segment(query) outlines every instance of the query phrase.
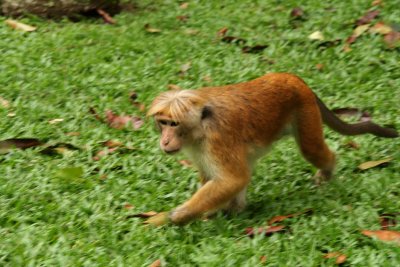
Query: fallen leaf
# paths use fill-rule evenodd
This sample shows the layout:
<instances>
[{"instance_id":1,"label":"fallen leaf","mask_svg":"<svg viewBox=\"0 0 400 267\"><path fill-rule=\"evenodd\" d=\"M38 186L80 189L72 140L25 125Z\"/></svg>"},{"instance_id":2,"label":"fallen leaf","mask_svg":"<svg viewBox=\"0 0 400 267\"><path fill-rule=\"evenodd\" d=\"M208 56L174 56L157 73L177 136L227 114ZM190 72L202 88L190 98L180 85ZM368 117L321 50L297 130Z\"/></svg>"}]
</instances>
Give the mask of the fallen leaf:
<instances>
[{"instance_id":1,"label":"fallen leaf","mask_svg":"<svg viewBox=\"0 0 400 267\"><path fill-rule=\"evenodd\" d=\"M79 150L81 149L69 143L65 143L61 142L62 143L57 143L53 145L49 145L44 148L44 149L39 152L46 155L64 155L72 152L73 151Z\"/></svg>"},{"instance_id":2,"label":"fallen leaf","mask_svg":"<svg viewBox=\"0 0 400 267\"><path fill-rule=\"evenodd\" d=\"M225 37L221 38L221 41L228 43L242 44L244 44L248 41L244 39L239 37L231 36L223 36Z\"/></svg>"},{"instance_id":3,"label":"fallen leaf","mask_svg":"<svg viewBox=\"0 0 400 267\"><path fill-rule=\"evenodd\" d=\"M315 65L317 66L315 66L317 70L321 71L322 69L323 71L324 65L325 64L319 63L317 64Z\"/></svg>"},{"instance_id":4,"label":"fallen leaf","mask_svg":"<svg viewBox=\"0 0 400 267\"><path fill-rule=\"evenodd\" d=\"M371 10L366 13L366 14L356 21L356 25L358 26L370 23L371 21L379 15L380 11L378 10Z\"/></svg>"},{"instance_id":5,"label":"fallen leaf","mask_svg":"<svg viewBox=\"0 0 400 267\"><path fill-rule=\"evenodd\" d=\"M397 224L396 217L399 216L400 216L400 213L385 213L381 215L380 215L379 219L380 219L381 230L389 230L390 227L395 227Z\"/></svg>"},{"instance_id":6,"label":"fallen leaf","mask_svg":"<svg viewBox=\"0 0 400 267\"><path fill-rule=\"evenodd\" d=\"M192 166L192 162L188 160L179 160L179 163L183 166L187 167L191 167Z\"/></svg>"},{"instance_id":7,"label":"fallen leaf","mask_svg":"<svg viewBox=\"0 0 400 267\"><path fill-rule=\"evenodd\" d=\"M102 17L105 23L112 24L116 24L116 21L105 11L101 9L96 9L97 13Z\"/></svg>"},{"instance_id":8,"label":"fallen leaf","mask_svg":"<svg viewBox=\"0 0 400 267\"><path fill-rule=\"evenodd\" d=\"M156 260L152 263L148 266L150 267L160 267L161 265L161 261L162 260L158 259Z\"/></svg>"},{"instance_id":9,"label":"fallen leaf","mask_svg":"<svg viewBox=\"0 0 400 267\"><path fill-rule=\"evenodd\" d=\"M65 120L61 118L57 118L55 119L49 120L48 123L51 124L56 124Z\"/></svg>"},{"instance_id":10,"label":"fallen leaf","mask_svg":"<svg viewBox=\"0 0 400 267\"><path fill-rule=\"evenodd\" d=\"M157 212L153 211L150 211L146 212L140 213L129 215L128 218L149 218L158 214Z\"/></svg>"},{"instance_id":11,"label":"fallen leaf","mask_svg":"<svg viewBox=\"0 0 400 267\"><path fill-rule=\"evenodd\" d=\"M145 24L144 27L147 32L152 33L160 33L162 32L161 29L151 27L150 24Z\"/></svg>"},{"instance_id":12,"label":"fallen leaf","mask_svg":"<svg viewBox=\"0 0 400 267\"><path fill-rule=\"evenodd\" d=\"M69 133L65 133L65 135L70 136L79 136L80 134L80 132L67 132Z\"/></svg>"},{"instance_id":13,"label":"fallen leaf","mask_svg":"<svg viewBox=\"0 0 400 267\"><path fill-rule=\"evenodd\" d=\"M336 40L331 40L322 42L317 45L317 48L321 49L325 49L339 45L342 41L341 39L334 39Z\"/></svg>"},{"instance_id":14,"label":"fallen leaf","mask_svg":"<svg viewBox=\"0 0 400 267\"><path fill-rule=\"evenodd\" d=\"M179 86L175 84L168 84L168 86L167 86L169 90L181 90L183 89Z\"/></svg>"},{"instance_id":15,"label":"fallen leaf","mask_svg":"<svg viewBox=\"0 0 400 267\"><path fill-rule=\"evenodd\" d=\"M9 101L8 101L5 99L1 97L0 98L0 106L2 106L2 107L7 109L8 108L10 107Z\"/></svg>"},{"instance_id":16,"label":"fallen leaf","mask_svg":"<svg viewBox=\"0 0 400 267\"><path fill-rule=\"evenodd\" d=\"M228 28L226 27L221 28L219 31L218 29L217 36L221 37L225 36L228 30Z\"/></svg>"},{"instance_id":17,"label":"fallen leaf","mask_svg":"<svg viewBox=\"0 0 400 267\"><path fill-rule=\"evenodd\" d=\"M206 75L207 76L202 77L202 80L208 83L212 83L212 78L210 76Z\"/></svg>"},{"instance_id":18,"label":"fallen leaf","mask_svg":"<svg viewBox=\"0 0 400 267\"><path fill-rule=\"evenodd\" d=\"M189 19L189 16L185 15L178 15L180 16L176 16L176 19L180 21L185 22Z\"/></svg>"},{"instance_id":19,"label":"fallen leaf","mask_svg":"<svg viewBox=\"0 0 400 267\"><path fill-rule=\"evenodd\" d=\"M362 230L361 233L367 236L376 238L382 241L385 241L394 242L400 245L400 232L396 231L382 230Z\"/></svg>"},{"instance_id":20,"label":"fallen leaf","mask_svg":"<svg viewBox=\"0 0 400 267\"><path fill-rule=\"evenodd\" d=\"M377 22L374 26L369 29L369 32L379 34L384 35L388 34L393 31L392 27L387 25L382 22Z\"/></svg>"},{"instance_id":21,"label":"fallen leaf","mask_svg":"<svg viewBox=\"0 0 400 267\"><path fill-rule=\"evenodd\" d=\"M316 31L312 33L307 37L311 40L320 40L320 41L324 40L324 37L321 31Z\"/></svg>"},{"instance_id":22,"label":"fallen leaf","mask_svg":"<svg viewBox=\"0 0 400 267\"><path fill-rule=\"evenodd\" d=\"M388 164L389 162L393 160L393 158L386 158L386 159L374 161L370 161L366 162L363 163L358 166L358 169L363 170L365 170L379 166L382 166Z\"/></svg>"},{"instance_id":23,"label":"fallen leaf","mask_svg":"<svg viewBox=\"0 0 400 267\"><path fill-rule=\"evenodd\" d=\"M130 210L134 208L134 206L133 205L129 203L126 203L123 205L124 209Z\"/></svg>"},{"instance_id":24,"label":"fallen leaf","mask_svg":"<svg viewBox=\"0 0 400 267\"><path fill-rule=\"evenodd\" d=\"M288 218L290 218L298 216L304 214L308 214L312 212L312 210L311 209L307 209L307 210L300 212L295 213L286 215L279 215L272 218L268 221L268 225L271 225L277 222L280 222Z\"/></svg>"},{"instance_id":25,"label":"fallen leaf","mask_svg":"<svg viewBox=\"0 0 400 267\"><path fill-rule=\"evenodd\" d=\"M129 93L129 98L131 101L135 101L137 99L138 95L136 92L133 91Z\"/></svg>"},{"instance_id":26,"label":"fallen leaf","mask_svg":"<svg viewBox=\"0 0 400 267\"><path fill-rule=\"evenodd\" d=\"M347 256L339 252L328 252L330 253L326 253L323 257L327 259L336 258L335 264L336 263L338 265L342 264L347 260Z\"/></svg>"},{"instance_id":27,"label":"fallen leaf","mask_svg":"<svg viewBox=\"0 0 400 267\"><path fill-rule=\"evenodd\" d=\"M115 148L108 148L98 151L94 157L93 155L93 160L97 161L101 159L103 157L116 152L118 149L118 147L113 147Z\"/></svg>"},{"instance_id":28,"label":"fallen leaf","mask_svg":"<svg viewBox=\"0 0 400 267\"><path fill-rule=\"evenodd\" d=\"M10 117L15 117L16 115L16 113L12 112L10 113L8 113L7 116Z\"/></svg>"},{"instance_id":29,"label":"fallen leaf","mask_svg":"<svg viewBox=\"0 0 400 267\"><path fill-rule=\"evenodd\" d=\"M189 3L187 2L185 2L183 3L179 6L181 9L187 9L189 7Z\"/></svg>"},{"instance_id":30,"label":"fallen leaf","mask_svg":"<svg viewBox=\"0 0 400 267\"><path fill-rule=\"evenodd\" d=\"M296 7L294 8L293 8L290 14L290 17L293 19L298 19L303 18L305 14L304 15L304 10L300 7Z\"/></svg>"},{"instance_id":31,"label":"fallen leaf","mask_svg":"<svg viewBox=\"0 0 400 267\"><path fill-rule=\"evenodd\" d=\"M272 226L255 228L251 227L246 228L245 233L247 236L252 237L256 235L263 234L266 236L273 234L273 233L285 231L285 226L283 225L279 225L275 226Z\"/></svg>"},{"instance_id":32,"label":"fallen leaf","mask_svg":"<svg viewBox=\"0 0 400 267\"><path fill-rule=\"evenodd\" d=\"M388 47L390 48L394 48L400 46L400 32L396 31L392 31L384 36L384 40Z\"/></svg>"},{"instance_id":33,"label":"fallen leaf","mask_svg":"<svg viewBox=\"0 0 400 267\"><path fill-rule=\"evenodd\" d=\"M38 28L22 23L15 20L8 19L4 21L7 24L11 27L15 29L20 30L26 32L31 32L36 30Z\"/></svg>"},{"instance_id":34,"label":"fallen leaf","mask_svg":"<svg viewBox=\"0 0 400 267\"><path fill-rule=\"evenodd\" d=\"M264 255L260 257L260 263L262 264L266 263L267 259L268 258Z\"/></svg>"},{"instance_id":35,"label":"fallen leaf","mask_svg":"<svg viewBox=\"0 0 400 267\"><path fill-rule=\"evenodd\" d=\"M263 51L266 47L267 49L268 45L256 45L252 46L245 46L242 48L242 52L245 53L257 53Z\"/></svg>"},{"instance_id":36,"label":"fallen leaf","mask_svg":"<svg viewBox=\"0 0 400 267\"><path fill-rule=\"evenodd\" d=\"M106 117L106 121L110 127L117 129L121 129L126 128L130 126L135 130L139 129L143 124L144 123L139 117L126 115L117 115L112 111L107 109L105 113Z\"/></svg>"},{"instance_id":37,"label":"fallen leaf","mask_svg":"<svg viewBox=\"0 0 400 267\"><path fill-rule=\"evenodd\" d=\"M345 144L345 145L350 148L357 149L361 148L359 147L361 146L357 143L351 140L349 141Z\"/></svg>"},{"instance_id":38,"label":"fallen leaf","mask_svg":"<svg viewBox=\"0 0 400 267\"><path fill-rule=\"evenodd\" d=\"M372 4L370 5L374 6L378 6L382 4L382 0L376 0L372 1Z\"/></svg>"},{"instance_id":39,"label":"fallen leaf","mask_svg":"<svg viewBox=\"0 0 400 267\"><path fill-rule=\"evenodd\" d=\"M25 149L33 147L40 146L44 143L38 139L34 138L10 138L12 139L7 139L0 141L0 154L4 154L7 153L16 148L21 149Z\"/></svg>"},{"instance_id":40,"label":"fallen leaf","mask_svg":"<svg viewBox=\"0 0 400 267\"><path fill-rule=\"evenodd\" d=\"M122 142L115 140L108 140L101 143L101 144L106 147L111 148L119 147L123 146Z\"/></svg>"}]
</instances>

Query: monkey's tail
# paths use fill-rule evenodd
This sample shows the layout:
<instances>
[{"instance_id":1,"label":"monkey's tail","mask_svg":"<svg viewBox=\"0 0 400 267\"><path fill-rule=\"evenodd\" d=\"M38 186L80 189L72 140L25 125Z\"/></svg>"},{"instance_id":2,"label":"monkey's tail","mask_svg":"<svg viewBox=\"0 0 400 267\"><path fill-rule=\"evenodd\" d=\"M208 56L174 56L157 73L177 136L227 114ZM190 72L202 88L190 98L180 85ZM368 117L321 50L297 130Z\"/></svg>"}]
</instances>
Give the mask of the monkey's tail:
<instances>
[{"instance_id":1,"label":"monkey's tail","mask_svg":"<svg viewBox=\"0 0 400 267\"><path fill-rule=\"evenodd\" d=\"M399 136L399 133L395 129L391 128L383 127L370 121L362 122L358 123L350 124L344 121L339 118L316 96L318 106L321 112L323 122L327 124L331 128L335 131L340 133L344 135L358 135L363 134L370 133L376 136L390 138L395 138Z\"/></svg>"}]
</instances>

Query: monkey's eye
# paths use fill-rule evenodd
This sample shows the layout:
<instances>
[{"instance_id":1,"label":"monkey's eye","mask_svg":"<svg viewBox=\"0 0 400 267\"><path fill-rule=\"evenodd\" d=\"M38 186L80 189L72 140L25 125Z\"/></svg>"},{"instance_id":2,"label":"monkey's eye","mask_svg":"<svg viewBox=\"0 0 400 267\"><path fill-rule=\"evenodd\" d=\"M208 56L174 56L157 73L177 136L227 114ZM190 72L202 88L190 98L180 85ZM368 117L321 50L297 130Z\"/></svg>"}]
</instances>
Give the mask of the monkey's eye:
<instances>
[{"instance_id":1,"label":"monkey's eye","mask_svg":"<svg viewBox=\"0 0 400 267\"><path fill-rule=\"evenodd\" d=\"M172 127L175 127L179 125L179 123L177 122L172 121L171 124Z\"/></svg>"},{"instance_id":2,"label":"monkey's eye","mask_svg":"<svg viewBox=\"0 0 400 267\"><path fill-rule=\"evenodd\" d=\"M166 125L169 123L165 120L161 120L158 122L162 125Z\"/></svg>"}]
</instances>

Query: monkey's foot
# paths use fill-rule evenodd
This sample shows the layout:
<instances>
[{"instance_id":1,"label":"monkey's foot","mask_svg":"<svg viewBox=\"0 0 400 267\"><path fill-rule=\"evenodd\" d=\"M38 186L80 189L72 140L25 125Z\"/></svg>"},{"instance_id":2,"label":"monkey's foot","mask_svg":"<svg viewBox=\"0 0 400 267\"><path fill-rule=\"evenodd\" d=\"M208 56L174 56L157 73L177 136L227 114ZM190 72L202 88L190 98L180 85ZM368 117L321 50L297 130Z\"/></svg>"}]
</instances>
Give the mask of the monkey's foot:
<instances>
[{"instance_id":1,"label":"monkey's foot","mask_svg":"<svg viewBox=\"0 0 400 267\"><path fill-rule=\"evenodd\" d=\"M332 179L332 171L330 170L318 170L316 174L314 175L313 179L315 184L318 186L326 182L327 182Z\"/></svg>"},{"instance_id":2,"label":"monkey's foot","mask_svg":"<svg viewBox=\"0 0 400 267\"><path fill-rule=\"evenodd\" d=\"M151 217L144 222L146 224L154 226L161 226L167 224L169 221L169 212L161 212Z\"/></svg>"}]
</instances>

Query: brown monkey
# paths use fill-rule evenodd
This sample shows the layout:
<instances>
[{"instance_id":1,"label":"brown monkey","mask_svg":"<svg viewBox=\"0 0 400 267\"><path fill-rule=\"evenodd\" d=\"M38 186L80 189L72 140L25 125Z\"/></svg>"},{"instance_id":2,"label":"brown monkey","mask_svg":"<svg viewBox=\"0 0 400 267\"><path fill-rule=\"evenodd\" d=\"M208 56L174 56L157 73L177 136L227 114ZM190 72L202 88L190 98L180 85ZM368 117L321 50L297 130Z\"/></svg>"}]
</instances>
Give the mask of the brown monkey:
<instances>
[{"instance_id":1,"label":"brown monkey","mask_svg":"<svg viewBox=\"0 0 400 267\"><path fill-rule=\"evenodd\" d=\"M396 130L382 127L369 121L349 125L334 115L299 77L285 73L271 73L251 81L237 84L193 90L169 91L160 94L154 101L148 112L148 116L154 116L157 126L161 130L160 147L167 153L173 153L182 150L192 160L199 170L202 186L187 202L167 213L162 213L148 220L149 224L160 225L169 220L177 224L182 224L194 219L214 212L220 209L239 211L244 208L246 188L250 180L253 164L273 143L286 133L293 133L302 153L307 160L319 169L316 175L317 181L330 179L335 165L335 155L327 146L323 137L322 122L341 134L348 135L355 135L369 133L383 137L398 137Z\"/></svg>"}]
</instances>

